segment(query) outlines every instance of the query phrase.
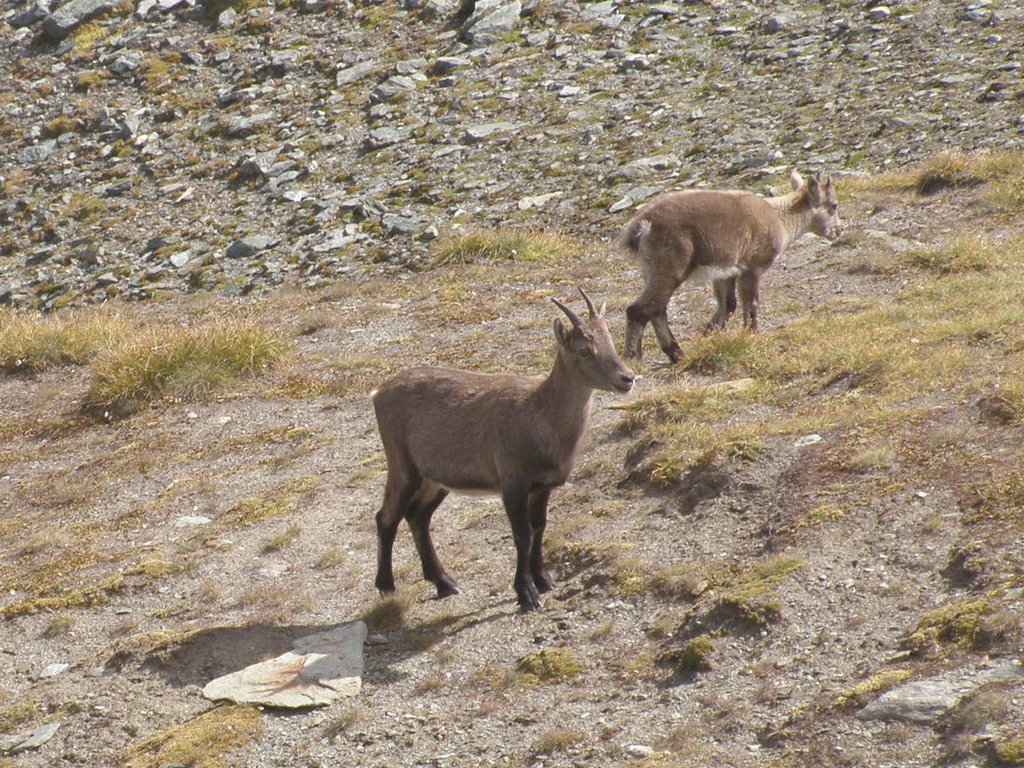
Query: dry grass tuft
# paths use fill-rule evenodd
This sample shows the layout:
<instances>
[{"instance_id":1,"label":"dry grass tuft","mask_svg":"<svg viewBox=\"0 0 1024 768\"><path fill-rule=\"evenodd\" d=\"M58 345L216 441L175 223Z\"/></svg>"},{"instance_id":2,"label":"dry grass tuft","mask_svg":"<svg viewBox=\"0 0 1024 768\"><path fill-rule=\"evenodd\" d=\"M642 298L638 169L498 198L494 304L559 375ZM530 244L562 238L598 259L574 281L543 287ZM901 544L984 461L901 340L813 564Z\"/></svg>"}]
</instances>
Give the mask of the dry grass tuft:
<instances>
[{"instance_id":1,"label":"dry grass tuft","mask_svg":"<svg viewBox=\"0 0 1024 768\"><path fill-rule=\"evenodd\" d=\"M227 319L197 327L149 329L127 343L100 356L93 365L92 381L83 401L83 408L88 412L114 416L128 415L161 398L188 399L204 396L235 381L242 376L260 373L278 363L288 351L288 345L266 329L250 321Z\"/></svg>"},{"instance_id":2,"label":"dry grass tuft","mask_svg":"<svg viewBox=\"0 0 1024 768\"><path fill-rule=\"evenodd\" d=\"M232 705L214 708L182 724L174 725L157 732L129 746L121 755L125 768L158 768L162 766L177 765L193 768L220 768L229 764L225 756L229 751L247 744L257 737L261 727L259 713L253 708L242 705Z\"/></svg>"},{"instance_id":3,"label":"dry grass tuft","mask_svg":"<svg viewBox=\"0 0 1024 768\"><path fill-rule=\"evenodd\" d=\"M582 244L566 235L534 231L522 231L507 229L476 229L464 234L455 235L441 240L434 246L432 262L436 265L465 264L487 260L510 260L529 261L548 260L582 255L584 249Z\"/></svg>"},{"instance_id":4,"label":"dry grass tuft","mask_svg":"<svg viewBox=\"0 0 1024 768\"><path fill-rule=\"evenodd\" d=\"M519 661L518 670L526 681L531 682L553 683L562 681L579 674L584 670L569 648L551 648L537 651L524 657Z\"/></svg>"},{"instance_id":5,"label":"dry grass tuft","mask_svg":"<svg viewBox=\"0 0 1024 768\"><path fill-rule=\"evenodd\" d=\"M0 309L0 369L10 372L26 371L36 372L60 365L83 365L99 353L116 345L129 335L129 326L122 318L107 311L88 311L57 315L44 315Z\"/></svg>"}]
</instances>

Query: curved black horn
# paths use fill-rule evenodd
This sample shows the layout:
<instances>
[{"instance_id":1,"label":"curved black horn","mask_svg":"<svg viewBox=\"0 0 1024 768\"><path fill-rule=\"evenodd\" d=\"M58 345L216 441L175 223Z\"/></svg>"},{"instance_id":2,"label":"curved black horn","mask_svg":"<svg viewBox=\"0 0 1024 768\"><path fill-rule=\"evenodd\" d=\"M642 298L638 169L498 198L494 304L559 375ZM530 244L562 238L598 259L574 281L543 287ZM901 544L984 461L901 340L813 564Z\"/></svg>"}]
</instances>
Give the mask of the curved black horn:
<instances>
[{"instance_id":1,"label":"curved black horn","mask_svg":"<svg viewBox=\"0 0 1024 768\"><path fill-rule=\"evenodd\" d=\"M591 317L594 318L599 317L599 313L596 308L594 304L582 287L578 287L578 290L581 295L586 303Z\"/></svg>"},{"instance_id":2,"label":"curved black horn","mask_svg":"<svg viewBox=\"0 0 1024 768\"><path fill-rule=\"evenodd\" d=\"M572 323L574 327L581 327L582 322L577 314L567 306L556 298L551 297L551 300L565 313Z\"/></svg>"}]
</instances>

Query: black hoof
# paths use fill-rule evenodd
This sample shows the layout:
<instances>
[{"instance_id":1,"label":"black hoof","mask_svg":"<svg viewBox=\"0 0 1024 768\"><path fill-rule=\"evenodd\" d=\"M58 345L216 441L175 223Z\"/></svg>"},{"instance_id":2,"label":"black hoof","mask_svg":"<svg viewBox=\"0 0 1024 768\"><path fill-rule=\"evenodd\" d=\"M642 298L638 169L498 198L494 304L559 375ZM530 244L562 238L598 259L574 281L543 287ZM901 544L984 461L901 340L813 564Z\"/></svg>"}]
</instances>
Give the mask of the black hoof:
<instances>
[{"instance_id":1,"label":"black hoof","mask_svg":"<svg viewBox=\"0 0 1024 768\"><path fill-rule=\"evenodd\" d=\"M459 590L454 581L443 581L436 584L437 595L437 599L441 599L459 594Z\"/></svg>"},{"instance_id":2,"label":"black hoof","mask_svg":"<svg viewBox=\"0 0 1024 768\"><path fill-rule=\"evenodd\" d=\"M529 587L518 590L518 604L522 612L528 612L539 609L541 604L537 588L532 583Z\"/></svg>"}]
</instances>

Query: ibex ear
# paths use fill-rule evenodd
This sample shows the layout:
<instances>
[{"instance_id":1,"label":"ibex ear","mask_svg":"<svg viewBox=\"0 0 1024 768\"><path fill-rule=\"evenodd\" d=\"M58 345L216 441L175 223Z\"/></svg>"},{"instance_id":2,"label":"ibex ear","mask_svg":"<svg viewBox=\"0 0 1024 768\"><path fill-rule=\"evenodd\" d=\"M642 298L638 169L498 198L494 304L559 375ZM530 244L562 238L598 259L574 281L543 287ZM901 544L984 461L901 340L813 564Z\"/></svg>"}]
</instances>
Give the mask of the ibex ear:
<instances>
[{"instance_id":1,"label":"ibex ear","mask_svg":"<svg viewBox=\"0 0 1024 768\"><path fill-rule=\"evenodd\" d=\"M603 317L605 314L607 303L603 302L599 311L599 316Z\"/></svg>"},{"instance_id":2,"label":"ibex ear","mask_svg":"<svg viewBox=\"0 0 1024 768\"><path fill-rule=\"evenodd\" d=\"M813 207L819 206L822 202L823 198L821 182L819 173L810 177L807 183L808 193L808 200Z\"/></svg>"},{"instance_id":3,"label":"ibex ear","mask_svg":"<svg viewBox=\"0 0 1024 768\"><path fill-rule=\"evenodd\" d=\"M790 182L791 186L794 191L799 190L804 184L804 179L795 169L791 171L790 178Z\"/></svg>"},{"instance_id":4,"label":"ibex ear","mask_svg":"<svg viewBox=\"0 0 1024 768\"><path fill-rule=\"evenodd\" d=\"M553 322L553 327L555 336L559 344L564 347L569 347L569 332L564 324L560 319L556 318Z\"/></svg>"}]
</instances>

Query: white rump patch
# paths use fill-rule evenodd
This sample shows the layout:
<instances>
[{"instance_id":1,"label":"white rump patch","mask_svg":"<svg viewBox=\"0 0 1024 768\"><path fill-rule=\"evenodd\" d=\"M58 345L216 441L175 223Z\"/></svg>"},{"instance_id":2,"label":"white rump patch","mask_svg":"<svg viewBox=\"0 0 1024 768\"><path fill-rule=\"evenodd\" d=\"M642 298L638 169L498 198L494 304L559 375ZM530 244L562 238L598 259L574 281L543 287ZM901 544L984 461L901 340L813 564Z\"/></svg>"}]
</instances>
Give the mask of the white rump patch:
<instances>
[{"instance_id":1,"label":"white rump patch","mask_svg":"<svg viewBox=\"0 0 1024 768\"><path fill-rule=\"evenodd\" d=\"M687 278L687 282L695 282L702 283L734 277L740 273L740 269L736 267L699 266L691 272Z\"/></svg>"}]
</instances>

